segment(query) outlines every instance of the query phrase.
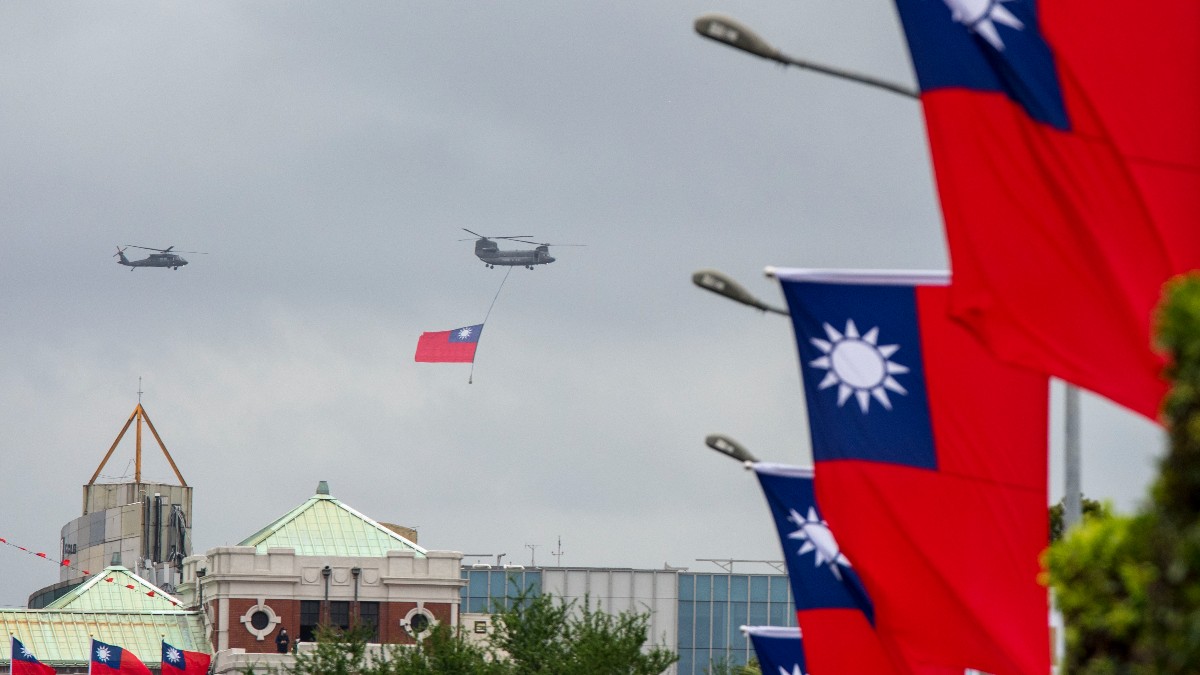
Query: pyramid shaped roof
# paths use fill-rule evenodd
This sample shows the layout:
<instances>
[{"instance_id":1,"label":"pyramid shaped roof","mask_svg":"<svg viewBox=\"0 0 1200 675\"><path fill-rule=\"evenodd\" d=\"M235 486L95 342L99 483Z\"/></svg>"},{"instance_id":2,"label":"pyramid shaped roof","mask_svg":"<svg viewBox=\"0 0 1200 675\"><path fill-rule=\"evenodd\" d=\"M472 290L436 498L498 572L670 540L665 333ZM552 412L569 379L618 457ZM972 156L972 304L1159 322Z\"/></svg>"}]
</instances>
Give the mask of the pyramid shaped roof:
<instances>
[{"instance_id":1,"label":"pyramid shaped roof","mask_svg":"<svg viewBox=\"0 0 1200 675\"><path fill-rule=\"evenodd\" d=\"M321 481L317 493L299 506L241 542L240 546L256 546L258 553L265 553L268 548L275 547L293 548L298 556L384 557L390 551L412 551L419 557L425 557L426 550L416 544L332 497L325 482Z\"/></svg>"},{"instance_id":2,"label":"pyramid shaped roof","mask_svg":"<svg viewBox=\"0 0 1200 675\"><path fill-rule=\"evenodd\" d=\"M75 611L128 612L182 609L178 600L123 566L114 564L48 605L44 609L67 609Z\"/></svg>"}]
</instances>

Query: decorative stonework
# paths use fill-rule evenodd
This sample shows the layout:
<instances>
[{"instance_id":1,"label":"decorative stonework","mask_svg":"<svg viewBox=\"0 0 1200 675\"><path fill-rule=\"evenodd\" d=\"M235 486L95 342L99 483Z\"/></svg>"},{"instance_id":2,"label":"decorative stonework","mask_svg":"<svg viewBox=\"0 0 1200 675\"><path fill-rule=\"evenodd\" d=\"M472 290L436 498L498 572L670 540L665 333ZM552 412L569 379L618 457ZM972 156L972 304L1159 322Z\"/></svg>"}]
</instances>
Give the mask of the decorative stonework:
<instances>
[{"instance_id":1,"label":"decorative stonework","mask_svg":"<svg viewBox=\"0 0 1200 675\"><path fill-rule=\"evenodd\" d=\"M433 614L424 608L424 602L418 602L416 607L410 610L400 621L400 625L412 638L418 638L425 634L438 624L436 619Z\"/></svg>"},{"instance_id":2,"label":"decorative stonework","mask_svg":"<svg viewBox=\"0 0 1200 675\"><path fill-rule=\"evenodd\" d=\"M250 607L239 619L249 633L255 636L258 641L263 641L281 621L272 608L265 604L265 599L259 598L256 604Z\"/></svg>"}]
</instances>

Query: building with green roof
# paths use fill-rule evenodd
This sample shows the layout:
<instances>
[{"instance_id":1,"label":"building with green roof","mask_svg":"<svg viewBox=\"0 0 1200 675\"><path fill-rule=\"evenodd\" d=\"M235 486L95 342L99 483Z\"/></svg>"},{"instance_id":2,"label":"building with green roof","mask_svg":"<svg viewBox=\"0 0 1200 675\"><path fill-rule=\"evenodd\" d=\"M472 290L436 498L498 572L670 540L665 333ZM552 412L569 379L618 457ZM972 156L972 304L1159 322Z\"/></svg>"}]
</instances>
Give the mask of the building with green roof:
<instances>
[{"instance_id":1,"label":"building with green roof","mask_svg":"<svg viewBox=\"0 0 1200 675\"><path fill-rule=\"evenodd\" d=\"M122 566L114 565L91 577L86 582L42 609L0 609L0 633L16 637L42 662L54 667L62 674L87 672L91 638L118 645L130 651L151 668L158 668L161 660L161 642L165 641L178 648L191 651L212 652L200 611L185 608L180 601ZM1 640L0 645L0 666L11 662L11 640Z\"/></svg>"},{"instance_id":2,"label":"building with green roof","mask_svg":"<svg viewBox=\"0 0 1200 675\"><path fill-rule=\"evenodd\" d=\"M286 628L291 641L311 641L318 625L349 627L353 624L373 625L378 644L410 644L439 622L458 623L462 554L455 551L429 551L396 530L353 509L332 496L323 480L313 496L234 546L219 547L185 559L177 600L187 607L200 609L215 656L215 673L237 672L252 663L262 663L262 657L277 651L276 640Z\"/></svg>"}]
</instances>

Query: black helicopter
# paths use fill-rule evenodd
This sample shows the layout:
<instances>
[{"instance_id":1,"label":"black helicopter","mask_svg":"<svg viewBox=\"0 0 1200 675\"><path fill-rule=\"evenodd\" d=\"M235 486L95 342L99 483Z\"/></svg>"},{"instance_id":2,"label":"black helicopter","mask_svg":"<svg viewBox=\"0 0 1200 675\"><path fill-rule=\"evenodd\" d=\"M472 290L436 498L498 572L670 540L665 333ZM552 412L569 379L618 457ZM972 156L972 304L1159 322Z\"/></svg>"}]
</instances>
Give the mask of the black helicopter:
<instances>
[{"instance_id":1,"label":"black helicopter","mask_svg":"<svg viewBox=\"0 0 1200 675\"><path fill-rule=\"evenodd\" d=\"M498 236L484 236L462 227L462 229L478 238L475 244L475 255L490 268L497 266L522 266L532 271L534 265L548 264L553 262L557 259L549 255L549 246L586 246L582 244L554 244L528 241L524 238L532 235ZM507 240L532 245L537 248L527 249L501 250L495 240ZM464 239L460 241L469 241L469 239Z\"/></svg>"},{"instance_id":2,"label":"black helicopter","mask_svg":"<svg viewBox=\"0 0 1200 675\"><path fill-rule=\"evenodd\" d=\"M118 264L130 267L132 271L139 267L161 267L176 270L189 263L178 253L188 253L207 254L203 252L187 251L173 252L174 246L170 246L165 249L158 249L133 245L127 245L123 247L118 247L114 257L119 257ZM130 247L144 250L155 251L146 258L132 261L124 256L124 251Z\"/></svg>"}]
</instances>

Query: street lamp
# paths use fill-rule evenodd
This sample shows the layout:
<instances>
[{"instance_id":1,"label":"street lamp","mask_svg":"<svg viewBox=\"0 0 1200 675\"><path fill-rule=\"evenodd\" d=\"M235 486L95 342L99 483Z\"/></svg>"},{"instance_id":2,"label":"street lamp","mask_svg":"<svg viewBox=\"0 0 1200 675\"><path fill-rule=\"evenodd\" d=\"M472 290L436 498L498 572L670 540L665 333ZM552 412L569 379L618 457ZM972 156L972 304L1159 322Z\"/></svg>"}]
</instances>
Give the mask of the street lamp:
<instances>
[{"instance_id":1,"label":"street lamp","mask_svg":"<svg viewBox=\"0 0 1200 675\"><path fill-rule=\"evenodd\" d=\"M722 434L711 434L705 437L705 442L708 447L743 464L748 469L759 460L753 455L743 446L736 441Z\"/></svg>"},{"instance_id":2,"label":"street lamp","mask_svg":"<svg viewBox=\"0 0 1200 675\"><path fill-rule=\"evenodd\" d=\"M693 283L699 287L740 303L753 307L765 312L771 312L786 316L790 316L788 311L768 305L759 299L727 275L715 270L701 270L694 273L692 277Z\"/></svg>"},{"instance_id":3,"label":"street lamp","mask_svg":"<svg viewBox=\"0 0 1200 675\"><path fill-rule=\"evenodd\" d=\"M912 88L858 73L795 58L787 55L777 49L750 29L731 17L716 13L707 13L694 20L694 29L701 36L760 57L786 65L791 65L840 78L884 89L911 98L918 98L920 93Z\"/></svg>"}]
</instances>

